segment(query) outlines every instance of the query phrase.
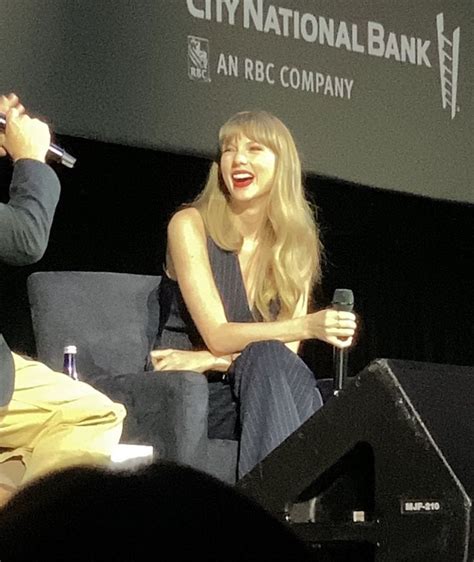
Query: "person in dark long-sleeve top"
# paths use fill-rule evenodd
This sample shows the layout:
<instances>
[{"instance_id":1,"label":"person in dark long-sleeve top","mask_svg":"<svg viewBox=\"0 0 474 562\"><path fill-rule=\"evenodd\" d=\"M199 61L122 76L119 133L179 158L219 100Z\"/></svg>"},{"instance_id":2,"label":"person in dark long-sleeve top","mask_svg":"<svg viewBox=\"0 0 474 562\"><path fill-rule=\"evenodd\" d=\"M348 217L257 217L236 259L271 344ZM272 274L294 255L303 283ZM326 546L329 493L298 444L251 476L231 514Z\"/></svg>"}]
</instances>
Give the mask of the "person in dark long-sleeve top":
<instances>
[{"instance_id":1,"label":"person in dark long-sleeve top","mask_svg":"<svg viewBox=\"0 0 474 562\"><path fill-rule=\"evenodd\" d=\"M27 265L36 262L43 257L48 241L50 229L60 192L60 188L58 178L52 169L38 161L30 159L17 160L14 170L11 184L8 204L0 204L0 256L3 262L12 265Z\"/></svg>"},{"instance_id":2,"label":"person in dark long-sleeve top","mask_svg":"<svg viewBox=\"0 0 474 562\"><path fill-rule=\"evenodd\" d=\"M77 464L107 462L114 446L120 439L125 409L88 385L51 370L47 366L12 352L0 333L0 505L5 502L18 487L52 470ZM10 155L14 165L8 204L0 204L0 261L12 265L26 265L36 262L44 255L60 193L60 185L55 171L44 162L50 142L50 133L47 124L27 116L15 93L0 97L0 112L6 116L5 132L0 135L0 156Z\"/></svg>"}]
</instances>

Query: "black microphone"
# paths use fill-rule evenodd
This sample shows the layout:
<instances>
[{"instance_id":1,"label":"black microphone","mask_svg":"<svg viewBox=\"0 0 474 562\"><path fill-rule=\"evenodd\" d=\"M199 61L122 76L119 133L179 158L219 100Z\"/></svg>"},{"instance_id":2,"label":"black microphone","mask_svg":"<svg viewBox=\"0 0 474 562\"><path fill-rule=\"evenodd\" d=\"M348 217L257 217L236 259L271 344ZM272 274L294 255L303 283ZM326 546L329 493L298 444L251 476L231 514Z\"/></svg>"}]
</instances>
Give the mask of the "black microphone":
<instances>
[{"instance_id":1,"label":"black microphone","mask_svg":"<svg viewBox=\"0 0 474 562\"><path fill-rule=\"evenodd\" d=\"M347 375L347 365L348 357L347 348L343 348L333 347L333 366L334 394L337 394L344 386ZM347 311L351 312L353 310L354 298L352 290L348 289L335 289L332 302L332 308L339 311Z\"/></svg>"},{"instance_id":2,"label":"black microphone","mask_svg":"<svg viewBox=\"0 0 474 562\"><path fill-rule=\"evenodd\" d=\"M65 151L65 150L54 144L50 144L47 154L47 158L56 162L58 162L69 168L73 168L76 161L76 159ZM5 131L6 125L6 117L4 113L0 113L0 133Z\"/></svg>"}]
</instances>

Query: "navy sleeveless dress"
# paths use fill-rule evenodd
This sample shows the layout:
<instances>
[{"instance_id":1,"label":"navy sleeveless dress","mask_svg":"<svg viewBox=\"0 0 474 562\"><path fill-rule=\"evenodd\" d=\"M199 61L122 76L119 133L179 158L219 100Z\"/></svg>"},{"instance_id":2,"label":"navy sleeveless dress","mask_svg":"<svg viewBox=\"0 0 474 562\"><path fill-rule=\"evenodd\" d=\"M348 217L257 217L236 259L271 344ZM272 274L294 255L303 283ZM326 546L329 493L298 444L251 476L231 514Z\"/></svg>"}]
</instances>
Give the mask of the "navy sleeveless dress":
<instances>
[{"instance_id":1,"label":"navy sleeveless dress","mask_svg":"<svg viewBox=\"0 0 474 562\"><path fill-rule=\"evenodd\" d=\"M280 341L272 340L249 344L231 366L224 380L221 373L209 373L210 406L208 437L234 439L239 440L238 478L242 477L291 434L323 404L315 376L301 358ZM164 275L160 287L159 295L160 307L160 324L154 348L170 348L188 350L202 350L206 347L187 310L177 282ZM208 237L208 252L213 275L229 322L258 322L249 307L238 257L235 253L223 250Z\"/></svg>"}]
</instances>

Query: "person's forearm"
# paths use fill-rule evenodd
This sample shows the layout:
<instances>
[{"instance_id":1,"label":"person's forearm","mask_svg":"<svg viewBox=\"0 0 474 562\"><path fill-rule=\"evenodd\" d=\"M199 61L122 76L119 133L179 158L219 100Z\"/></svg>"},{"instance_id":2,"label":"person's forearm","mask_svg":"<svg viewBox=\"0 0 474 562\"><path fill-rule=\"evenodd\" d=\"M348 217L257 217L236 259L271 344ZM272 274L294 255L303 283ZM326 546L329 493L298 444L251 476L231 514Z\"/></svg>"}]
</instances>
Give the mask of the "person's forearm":
<instances>
[{"instance_id":1,"label":"person's forearm","mask_svg":"<svg viewBox=\"0 0 474 562\"><path fill-rule=\"evenodd\" d=\"M230 366L234 358L230 355L226 356L215 356L208 350L184 350L169 348L160 348L150 351L150 357L155 371L159 371L188 370L203 373L207 371L215 371L226 372Z\"/></svg>"},{"instance_id":2,"label":"person's forearm","mask_svg":"<svg viewBox=\"0 0 474 562\"><path fill-rule=\"evenodd\" d=\"M47 246L51 227L60 192L59 181L54 171L48 165L32 160L19 160L15 165L10 190L10 199L8 204L0 204L0 260L13 265L25 265L33 263L41 258Z\"/></svg>"},{"instance_id":3,"label":"person's forearm","mask_svg":"<svg viewBox=\"0 0 474 562\"><path fill-rule=\"evenodd\" d=\"M213 354L208 350L195 350L197 351L185 352L183 353L190 353L194 356L199 357L199 371L203 372L208 371L215 371L226 372L230 366L232 362L232 355L217 356ZM193 369L196 369L196 365L193 365Z\"/></svg>"},{"instance_id":4,"label":"person's forearm","mask_svg":"<svg viewBox=\"0 0 474 562\"><path fill-rule=\"evenodd\" d=\"M222 372L226 372L229 368L233 360L232 355L217 356L213 355L209 352L212 358L211 366L209 370L219 371Z\"/></svg>"},{"instance_id":5,"label":"person's forearm","mask_svg":"<svg viewBox=\"0 0 474 562\"><path fill-rule=\"evenodd\" d=\"M300 341L317 336L309 332L307 322L307 316L302 317L272 322L246 323L227 323L221 325L205 338L207 346L212 354L218 357L236 353L242 351L248 344L260 341L275 340L285 343L296 341Z\"/></svg>"}]
</instances>

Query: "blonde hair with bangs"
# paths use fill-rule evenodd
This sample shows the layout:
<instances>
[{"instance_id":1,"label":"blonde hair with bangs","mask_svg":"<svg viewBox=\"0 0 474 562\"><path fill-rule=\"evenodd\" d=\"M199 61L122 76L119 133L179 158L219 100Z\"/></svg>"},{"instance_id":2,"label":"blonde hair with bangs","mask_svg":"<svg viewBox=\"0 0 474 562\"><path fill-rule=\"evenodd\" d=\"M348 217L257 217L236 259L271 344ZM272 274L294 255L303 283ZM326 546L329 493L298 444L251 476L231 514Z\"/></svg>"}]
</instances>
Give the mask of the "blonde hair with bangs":
<instances>
[{"instance_id":1,"label":"blonde hair with bangs","mask_svg":"<svg viewBox=\"0 0 474 562\"><path fill-rule=\"evenodd\" d=\"M267 201L266 214L259 237L259 241L251 263L253 284L254 306L266 322L273 319L270 309L271 302L278 299L280 306L278 319L291 318L299 301L308 289L321 280L321 247L314 211L305 197L300 159L291 133L281 121L270 113L262 111L236 113L221 128L219 134L219 149L227 142L241 134L271 149L277 155L273 184ZM225 250L238 252L242 244L242 238L233 225L226 187L221 176L219 164L215 161L211 167L205 187L191 205L198 209L203 219L207 232L218 246Z\"/></svg>"}]
</instances>

